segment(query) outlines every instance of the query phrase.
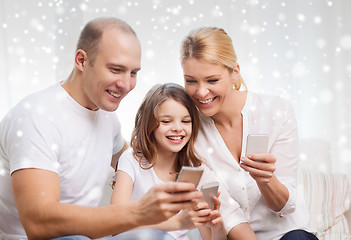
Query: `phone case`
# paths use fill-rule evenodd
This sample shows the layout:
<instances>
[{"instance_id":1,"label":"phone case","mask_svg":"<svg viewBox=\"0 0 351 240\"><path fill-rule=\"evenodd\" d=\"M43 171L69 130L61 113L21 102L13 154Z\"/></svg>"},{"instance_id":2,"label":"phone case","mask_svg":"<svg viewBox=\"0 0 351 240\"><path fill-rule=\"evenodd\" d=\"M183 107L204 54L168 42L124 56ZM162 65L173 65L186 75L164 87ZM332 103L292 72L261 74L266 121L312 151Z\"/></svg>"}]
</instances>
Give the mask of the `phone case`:
<instances>
[{"instance_id":1,"label":"phone case","mask_svg":"<svg viewBox=\"0 0 351 240\"><path fill-rule=\"evenodd\" d=\"M199 167L191 167L183 166L178 176L176 181L179 182L189 182L193 183L196 188L201 178L203 171L204 171L203 168Z\"/></svg>"},{"instance_id":2,"label":"phone case","mask_svg":"<svg viewBox=\"0 0 351 240\"><path fill-rule=\"evenodd\" d=\"M219 183L217 182L212 182L205 184L201 187L201 192L203 193L203 197L199 200L207 202L208 205L210 209L214 209L214 202L212 198L213 196L217 196L219 185Z\"/></svg>"}]
</instances>

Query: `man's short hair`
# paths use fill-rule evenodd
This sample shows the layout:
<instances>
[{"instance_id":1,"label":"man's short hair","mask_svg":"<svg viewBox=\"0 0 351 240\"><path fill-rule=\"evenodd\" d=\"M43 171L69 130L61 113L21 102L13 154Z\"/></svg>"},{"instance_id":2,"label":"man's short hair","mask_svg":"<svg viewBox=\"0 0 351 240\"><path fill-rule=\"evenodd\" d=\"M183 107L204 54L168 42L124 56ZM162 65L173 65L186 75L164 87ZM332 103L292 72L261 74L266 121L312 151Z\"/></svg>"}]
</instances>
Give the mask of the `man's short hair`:
<instances>
[{"instance_id":1,"label":"man's short hair","mask_svg":"<svg viewBox=\"0 0 351 240\"><path fill-rule=\"evenodd\" d=\"M98 51L99 42L101 38L104 31L108 29L115 29L120 31L126 33L132 34L136 36L136 34L132 27L125 22L117 18L111 17L104 17L98 18L92 20L86 24L81 32L77 45L76 50L81 49L87 53L90 64L93 64Z\"/></svg>"}]
</instances>

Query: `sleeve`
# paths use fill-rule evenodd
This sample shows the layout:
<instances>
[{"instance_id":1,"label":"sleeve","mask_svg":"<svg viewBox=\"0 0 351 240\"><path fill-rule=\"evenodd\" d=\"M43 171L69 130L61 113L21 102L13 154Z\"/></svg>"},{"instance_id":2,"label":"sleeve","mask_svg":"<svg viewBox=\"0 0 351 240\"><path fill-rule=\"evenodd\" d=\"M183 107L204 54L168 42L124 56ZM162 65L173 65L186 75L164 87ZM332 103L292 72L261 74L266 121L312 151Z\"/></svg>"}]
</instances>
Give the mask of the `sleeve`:
<instances>
[{"instance_id":1,"label":"sleeve","mask_svg":"<svg viewBox=\"0 0 351 240\"><path fill-rule=\"evenodd\" d=\"M298 154L298 133L297 124L292 106L287 102L285 102L285 108L283 112L283 119L280 130L278 131L276 139L272 147L271 152L277 159L276 164L276 171L275 173L280 182L286 186L289 192L289 198L287 202L283 208L278 212L271 211L275 213L280 217L282 217L295 211L296 206L297 184Z\"/></svg>"},{"instance_id":2,"label":"sleeve","mask_svg":"<svg viewBox=\"0 0 351 240\"><path fill-rule=\"evenodd\" d=\"M115 126L115 133L113 143L113 155L117 153L123 148L125 140L124 139L121 130L121 125L119 120L116 114L114 113L113 112L114 116L114 122L113 126Z\"/></svg>"},{"instance_id":3,"label":"sleeve","mask_svg":"<svg viewBox=\"0 0 351 240\"><path fill-rule=\"evenodd\" d=\"M123 152L119 160L117 171L119 170L124 172L129 175L132 179L133 182L135 182L135 178L137 173L138 166L138 162L134 159L131 148L128 148L127 150ZM115 181L116 179L117 173L116 171L114 178Z\"/></svg>"},{"instance_id":4,"label":"sleeve","mask_svg":"<svg viewBox=\"0 0 351 240\"><path fill-rule=\"evenodd\" d=\"M28 114L26 114L16 119L13 119L8 125L8 129L6 132L6 145L8 157L10 161L10 171L11 175L16 170L28 168L37 168L52 171L57 173L60 165L58 161L59 150L61 143L60 133L55 125L45 117Z\"/></svg>"},{"instance_id":5,"label":"sleeve","mask_svg":"<svg viewBox=\"0 0 351 240\"><path fill-rule=\"evenodd\" d=\"M199 185L200 189L202 185L211 182L219 182L219 190L220 194L219 199L221 203L220 211L223 219L225 228L227 233L234 227L241 223L248 222L248 221L244 213L240 207L239 203L236 202L230 195L222 183L218 179L210 168L203 162L202 167L204 168L204 172L201 178Z\"/></svg>"}]
</instances>

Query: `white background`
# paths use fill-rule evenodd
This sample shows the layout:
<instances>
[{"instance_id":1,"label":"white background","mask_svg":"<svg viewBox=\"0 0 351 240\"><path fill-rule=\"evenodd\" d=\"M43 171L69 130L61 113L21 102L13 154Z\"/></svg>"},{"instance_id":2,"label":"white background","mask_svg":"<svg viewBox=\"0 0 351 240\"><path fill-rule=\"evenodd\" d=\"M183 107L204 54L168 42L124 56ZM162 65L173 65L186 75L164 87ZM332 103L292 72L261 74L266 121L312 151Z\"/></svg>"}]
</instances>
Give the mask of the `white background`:
<instances>
[{"instance_id":1,"label":"white background","mask_svg":"<svg viewBox=\"0 0 351 240\"><path fill-rule=\"evenodd\" d=\"M351 166L351 6L351 0L264 0L133 0L129 1L117 0L45 0L41 1L25 0L0 0L0 119L24 96L34 92L66 78L72 69L76 42L80 31L87 21L100 16L115 16L128 22L136 31L141 41L143 50L142 69L138 78L137 86L122 102L117 112L122 123L124 137L129 140L133 125L135 113L143 97L150 87L156 83L175 82L183 85L182 73L179 62L179 48L181 40L191 29L202 26L216 26L224 28L232 38L243 76L250 90L283 96L291 101L296 114L301 138L321 138L330 142L332 147L333 172L348 172Z\"/></svg>"}]
</instances>

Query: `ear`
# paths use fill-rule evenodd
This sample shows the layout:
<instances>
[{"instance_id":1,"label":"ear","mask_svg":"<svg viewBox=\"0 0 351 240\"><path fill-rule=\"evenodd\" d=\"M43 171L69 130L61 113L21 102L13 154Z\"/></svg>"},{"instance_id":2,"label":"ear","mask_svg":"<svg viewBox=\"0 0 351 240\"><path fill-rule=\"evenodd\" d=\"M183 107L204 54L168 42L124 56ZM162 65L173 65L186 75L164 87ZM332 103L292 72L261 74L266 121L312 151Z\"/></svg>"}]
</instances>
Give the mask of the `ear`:
<instances>
[{"instance_id":1,"label":"ear","mask_svg":"<svg viewBox=\"0 0 351 240\"><path fill-rule=\"evenodd\" d=\"M232 81L234 86L236 86L236 82L240 79L240 67L238 63L236 63L231 74L232 76Z\"/></svg>"},{"instance_id":2,"label":"ear","mask_svg":"<svg viewBox=\"0 0 351 240\"><path fill-rule=\"evenodd\" d=\"M75 56L75 64L76 68L77 68L81 71L85 70L84 69L85 63L86 65L88 60L86 52L83 50L82 49L78 49Z\"/></svg>"}]
</instances>

